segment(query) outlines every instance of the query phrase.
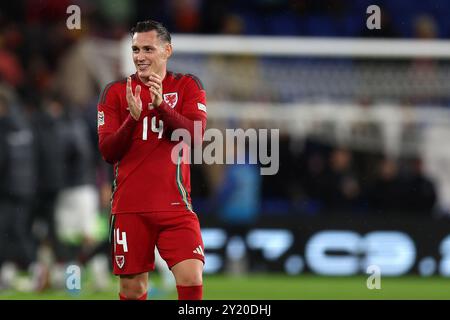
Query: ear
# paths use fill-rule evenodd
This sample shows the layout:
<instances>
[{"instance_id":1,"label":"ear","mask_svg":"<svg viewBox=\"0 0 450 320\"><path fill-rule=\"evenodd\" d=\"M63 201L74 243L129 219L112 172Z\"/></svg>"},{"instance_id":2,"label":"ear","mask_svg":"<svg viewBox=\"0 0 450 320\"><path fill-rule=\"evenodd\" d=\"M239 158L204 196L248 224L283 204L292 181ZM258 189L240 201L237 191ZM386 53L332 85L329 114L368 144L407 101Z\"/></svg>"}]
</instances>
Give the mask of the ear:
<instances>
[{"instance_id":1,"label":"ear","mask_svg":"<svg viewBox=\"0 0 450 320\"><path fill-rule=\"evenodd\" d=\"M166 57L166 59L170 59L169 58L172 54L173 51L172 46L170 43L166 43L164 48Z\"/></svg>"}]
</instances>

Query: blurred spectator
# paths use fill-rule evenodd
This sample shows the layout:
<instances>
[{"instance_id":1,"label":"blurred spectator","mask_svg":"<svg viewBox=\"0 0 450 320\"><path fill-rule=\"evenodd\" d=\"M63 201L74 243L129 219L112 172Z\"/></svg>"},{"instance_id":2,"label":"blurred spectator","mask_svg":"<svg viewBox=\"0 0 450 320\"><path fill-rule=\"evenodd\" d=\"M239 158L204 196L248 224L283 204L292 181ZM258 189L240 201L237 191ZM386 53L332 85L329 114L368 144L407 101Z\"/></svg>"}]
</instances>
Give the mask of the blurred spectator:
<instances>
[{"instance_id":1,"label":"blurred spectator","mask_svg":"<svg viewBox=\"0 0 450 320\"><path fill-rule=\"evenodd\" d=\"M52 249L50 260L46 261L47 268L55 268L50 275L63 273L64 263L78 260L82 250L94 245L98 210L98 196L95 184L95 161L93 152L94 148L91 143L87 127L83 119L77 116L77 109L73 110L59 95L53 94L46 97L42 104L42 110L36 111L32 116L36 141L37 164L39 181L34 208L34 229L38 236L40 248L48 248Z\"/></svg>"},{"instance_id":2,"label":"blurred spectator","mask_svg":"<svg viewBox=\"0 0 450 320\"><path fill-rule=\"evenodd\" d=\"M173 21L173 25L174 29L182 33L193 33L198 32L201 19L200 14L200 8L202 1L200 0L175 0L170 2L169 7L169 12L172 17Z\"/></svg>"},{"instance_id":3,"label":"blurred spectator","mask_svg":"<svg viewBox=\"0 0 450 320\"><path fill-rule=\"evenodd\" d=\"M251 148L246 148L245 143L235 143L233 139L233 142L227 141L227 144L233 144L233 146L228 145L227 149L234 148L235 160L233 164L226 165L222 184L214 203L216 204L220 220L227 224L235 226L240 225L251 225L259 218L260 204L261 200L260 196L261 188L261 178L258 165L250 163L249 159L256 159L256 155L251 153Z\"/></svg>"},{"instance_id":4,"label":"blurred spectator","mask_svg":"<svg viewBox=\"0 0 450 320\"><path fill-rule=\"evenodd\" d=\"M88 104L93 96L97 95L98 89L98 84L93 73L95 71L90 67L92 62L88 61L89 43L87 39L81 39L72 45L60 59L57 71L55 75L55 86L54 90L61 93L64 98L68 100L69 103L75 106L84 106ZM91 57L95 60L98 57Z\"/></svg>"},{"instance_id":5,"label":"blurred spectator","mask_svg":"<svg viewBox=\"0 0 450 320\"><path fill-rule=\"evenodd\" d=\"M388 158L384 158L379 162L377 170L377 175L373 184L370 188L368 193L370 208L378 215L393 214L397 214L404 208L405 202L404 194L403 190L404 186L400 178L399 173L398 164L396 160Z\"/></svg>"},{"instance_id":6,"label":"blurred spectator","mask_svg":"<svg viewBox=\"0 0 450 320\"><path fill-rule=\"evenodd\" d=\"M3 95L0 95L0 174L1 178L0 183L0 267L5 267L6 262L12 263L21 270L28 270L36 259L35 250L29 226L31 201L34 194L36 180L34 163L33 142L33 134L18 108ZM14 279L7 279L3 277L5 269L1 270L0 285L6 286L13 285L9 281Z\"/></svg>"},{"instance_id":7,"label":"blurred spectator","mask_svg":"<svg viewBox=\"0 0 450 320\"><path fill-rule=\"evenodd\" d=\"M232 142L227 139L226 144L227 153L232 149L234 153L234 162L225 166L223 174L223 180L216 195L213 198L214 207L213 211L217 212L219 221L226 226L234 228L231 236L229 250L234 250L233 254L229 254L226 264L226 270L232 274L241 274L247 272L250 262L247 256L240 251L244 245L242 238L245 234L248 227L256 223L260 219L261 199L261 183L260 168L258 164L250 163L257 160L257 156L252 148L243 141L237 140L236 144L233 138Z\"/></svg>"},{"instance_id":8,"label":"blurred spectator","mask_svg":"<svg viewBox=\"0 0 450 320\"><path fill-rule=\"evenodd\" d=\"M59 239L67 245L71 245L74 251L72 256L66 256L65 260L73 260L77 259L81 249L91 246L95 243L95 235L97 219L97 215L99 210L99 199L97 190L95 184L95 162L93 150L89 136L88 128L83 119L79 115L79 111L71 109L61 101L57 100L53 103L57 103L62 113L62 126L60 134L64 142L63 156L64 166L63 187L57 198L56 207L56 220L57 232Z\"/></svg>"},{"instance_id":9,"label":"blurred spectator","mask_svg":"<svg viewBox=\"0 0 450 320\"><path fill-rule=\"evenodd\" d=\"M297 169L298 174L298 180L304 188L305 195L307 196L305 212L314 214L322 211L325 205L325 194L327 179L327 155L324 150L312 147L315 149L313 150L307 148L302 156L302 160L300 165ZM312 143L307 141L307 146L311 147Z\"/></svg>"},{"instance_id":10,"label":"blurred spectator","mask_svg":"<svg viewBox=\"0 0 450 320\"><path fill-rule=\"evenodd\" d=\"M276 175L267 175L261 176L262 182L262 208L265 213L276 214L289 214L291 210L291 202L296 201L298 197L295 180L295 171L296 169L294 160L295 158L291 150L291 138L286 134L282 133L279 138L279 169ZM268 138L268 146L271 142Z\"/></svg>"},{"instance_id":11,"label":"blurred spectator","mask_svg":"<svg viewBox=\"0 0 450 320\"><path fill-rule=\"evenodd\" d=\"M355 212L359 210L360 203L362 196L362 191L358 177L354 167L353 158L352 154L349 150L343 149L334 149L330 156L330 170L326 178L325 194L326 204L329 211L341 213L350 212Z\"/></svg>"},{"instance_id":12,"label":"blurred spectator","mask_svg":"<svg viewBox=\"0 0 450 320\"><path fill-rule=\"evenodd\" d=\"M193 160L191 160L191 177L192 181L191 186L191 197L194 209L198 212L206 213L211 211L208 200L207 200L212 192L213 187L212 183L209 182L207 169L209 169L204 165L198 164L194 164Z\"/></svg>"},{"instance_id":13,"label":"blurred spectator","mask_svg":"<svg viewBox=\"0 0 450 320\"><path fill-rule=\"evenodd\" d=\"M17 87L23 84L24 77L24 73L20 63L16 56L7 50L0 48L0 78L4 79L8 83L12 86Z\"/></svg>"},{"instance_id":14,"label":"blurred spectator","mask_svg":"<svg viewBox=\"0 0 450 320\"><path fill-rule=\"evenodd\" d=\"M414 36L419 39L434 39L438 37L439 35L439 31L437 23L435 19L430 15L420 15L413 21Z\"/></svg>"},{"instance_id":15,"label":"blurred spectator","mask_svg":"<svg viewBox=\"0 0 450 320\"><path fill-rule=\"evenodd\" d=\"M221 29L221 33L223 34L236 35L240 35L244 33L245 29L245 21L238 15L232 14L225 16L223 25Z\"/></svg>"},{"instance_id":16,"label":"blurred spectator","mask_svg":"<svg viewBox=\"0 0 450 320\"><path fill-rule=\"evenodd\" d=\"M436 59L432 59L427 57L419 57L411 61L410 71L411 77L415 83L417 90L413 93L409 99L409 102L416 105L422 105L439 104L445 101L440 96L435 94L429 84L430 83L438 83L440 80L439 70L440 66ZM413 29L415 37L421 40L432 40L438 38L439 32L436 20L430 15L421 15L414 20Z\"/></svg>"},{"instance_id":17,"label":"blurred spectator","mask_svg":"<svg viewBox=\"0 0 450 320\"><path fill-rule=\"evenodd\" d=\"M410 163L410 173L406 176L405 187L405 210L408 214L415 215L423 215L430 217L435 207L436 201L436 192L435 187L431 180L424 175L423 163L421 159L417 158L409 161Z\"/></svg>"},{"instance_id":18,"label":"blurred spectator","mask_svg":"<svg viewBox=\"0 0 450 320\"><path fill-rule=\"evenodd\" d=\"M36 192L36 196L33 205L33 214L32 225L39 242L39 246L45 246L51 248L58 259L62 259L62 249L56 233L55 218L55 204L57 197L63 186L65 170L64 163L64 154L65 142L62 133L64 129L63 116L63 109L58 100L52 97L48 97L43 101L42 106L31 115L31 119L35 138L34 146L36 154L36 162L38 182Z\"/></svg>"}]
</instances>

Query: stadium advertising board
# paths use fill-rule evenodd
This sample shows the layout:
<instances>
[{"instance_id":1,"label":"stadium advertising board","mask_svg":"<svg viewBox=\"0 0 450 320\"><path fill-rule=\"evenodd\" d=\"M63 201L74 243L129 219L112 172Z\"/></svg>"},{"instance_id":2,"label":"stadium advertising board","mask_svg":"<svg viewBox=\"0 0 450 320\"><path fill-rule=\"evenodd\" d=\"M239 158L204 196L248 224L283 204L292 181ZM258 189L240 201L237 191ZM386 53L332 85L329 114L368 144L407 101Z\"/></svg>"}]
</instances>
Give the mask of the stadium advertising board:
<instances>
[{"instance_id":1,"label":"stadium advertising board","mask_svg":"<svg viewBox=\"0 0 450 320\"><path fill-rule=\"evenodd\" d=\"M244 271L255 272L282 272L293 275L308 273L331 276L351 276L366 273L368 266L378 266L383 276L400 276L408 274L418 274L422 276L450 276L450 222L446 220L440 221L432 221L424 219L351 218L346 219L328 218L330 219L308 219L292 222L287 225L265 221L255 226L242 228L208 226L202 229L205 245L206 260L205 273L214 273L231 271L240 272Z\"/></svg>"}]
</instances>

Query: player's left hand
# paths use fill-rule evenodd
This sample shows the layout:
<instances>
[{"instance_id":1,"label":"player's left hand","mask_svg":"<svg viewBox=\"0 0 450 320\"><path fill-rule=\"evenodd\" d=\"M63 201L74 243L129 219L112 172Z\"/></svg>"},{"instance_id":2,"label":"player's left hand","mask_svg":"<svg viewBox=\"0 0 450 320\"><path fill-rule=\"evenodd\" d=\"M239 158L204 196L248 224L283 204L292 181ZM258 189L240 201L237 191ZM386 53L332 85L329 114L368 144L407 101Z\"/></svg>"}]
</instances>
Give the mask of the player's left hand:
<instances>
[{"instance_id":1,"label":"player's left hand","mask_svg":"<svg viewBox=\"0 0 450 320\"><path fill-rule=\"evenodd\" d=\"M147 85L149 85L150 95L152 99L152 101L151 105L154 107L159 107L161 104L163 99L162 96L162 81L161 77L157 74L153 72L152 73L150 77Z\"/></svg>"}]
</instances>

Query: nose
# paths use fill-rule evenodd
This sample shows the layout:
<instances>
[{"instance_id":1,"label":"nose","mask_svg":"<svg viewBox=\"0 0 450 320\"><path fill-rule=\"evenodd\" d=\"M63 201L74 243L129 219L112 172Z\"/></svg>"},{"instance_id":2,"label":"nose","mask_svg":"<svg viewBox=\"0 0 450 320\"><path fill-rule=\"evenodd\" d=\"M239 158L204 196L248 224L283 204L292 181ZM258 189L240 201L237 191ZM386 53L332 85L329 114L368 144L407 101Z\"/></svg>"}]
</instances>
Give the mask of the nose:
<instances>
[{"instance_id":1,"label":"nose","mask_svg":"<svg viewBox=\"0 0 450 320\"><path fill-rule=\"evenodd\" d=\"M140 51L138 54L137 52L136 59L138 62L142 62L144 60L144 56Z\"/></svg>"}]
</instances>

